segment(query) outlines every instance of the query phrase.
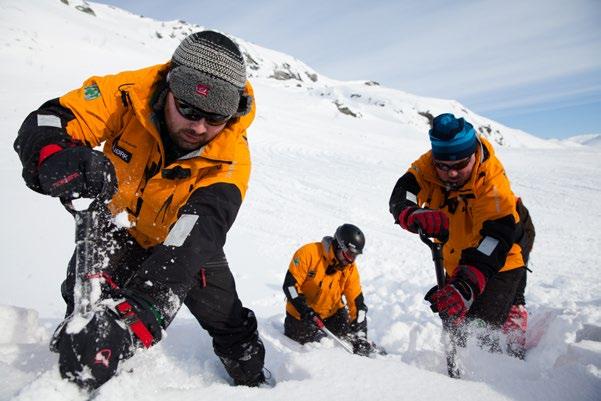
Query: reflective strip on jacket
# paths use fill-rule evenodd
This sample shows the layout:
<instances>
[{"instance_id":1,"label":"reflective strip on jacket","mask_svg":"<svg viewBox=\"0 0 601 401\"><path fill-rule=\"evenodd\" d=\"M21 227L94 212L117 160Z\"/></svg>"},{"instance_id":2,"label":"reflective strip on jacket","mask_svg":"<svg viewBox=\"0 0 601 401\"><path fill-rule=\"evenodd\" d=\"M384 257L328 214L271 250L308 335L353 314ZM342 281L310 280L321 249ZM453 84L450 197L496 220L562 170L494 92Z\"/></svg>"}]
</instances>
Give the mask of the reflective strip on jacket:
<instances>
[{"instance_id":1,"label":"reflective strip on jacket","mask_svg":"<svg viewBox=\"0 0 601 401\"><path fill-rule=\"evenodd\" d=\"M289 271L296 281L295 287L298 294L305 296L307 304L312 309L323 319L329 318L344 306L342 299L343 294L348 308L350 322L356 320L357 316L356 298L361 294L360 278L357 266L354 262L341 270L337 270L332 274L326 274L327 268L337 263L330 237L325 237L322 242L309 243L303 246L296 251L289 265ZM286 307L287 313L300 320L300 315L294 306L288 301Z\"/></svg>"}]
</instances>

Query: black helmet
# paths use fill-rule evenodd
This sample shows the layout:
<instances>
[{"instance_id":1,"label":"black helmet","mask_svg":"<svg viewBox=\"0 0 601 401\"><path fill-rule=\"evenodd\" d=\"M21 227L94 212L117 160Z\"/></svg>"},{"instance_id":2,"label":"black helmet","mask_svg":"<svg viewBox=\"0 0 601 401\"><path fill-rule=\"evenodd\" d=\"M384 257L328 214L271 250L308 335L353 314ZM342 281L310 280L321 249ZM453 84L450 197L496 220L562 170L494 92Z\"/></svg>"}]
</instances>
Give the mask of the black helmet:
<instances>
[{"instance_id":1,"label":"black helmet","mask_svg":"<svg viewBox=\"0 0 601 401\"><path fill-rule=\"evenodd\" d=\"M340 249L345 252L350 252L354 254L362 254L365 243L365 236L359 228L354 225L350 224L344 224L338 227L334 235L336 246Z\"/></svg>"}]
</instances>

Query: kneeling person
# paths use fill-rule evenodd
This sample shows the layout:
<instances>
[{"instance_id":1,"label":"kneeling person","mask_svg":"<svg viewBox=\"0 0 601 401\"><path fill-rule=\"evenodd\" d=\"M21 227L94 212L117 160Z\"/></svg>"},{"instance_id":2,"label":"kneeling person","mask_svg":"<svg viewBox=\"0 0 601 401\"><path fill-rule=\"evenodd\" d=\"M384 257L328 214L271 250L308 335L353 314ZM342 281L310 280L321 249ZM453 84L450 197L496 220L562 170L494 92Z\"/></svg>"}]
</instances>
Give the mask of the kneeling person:
<instances>
[{"instance_id":1,"label":"kneeling person","mask_svg":"<svg viewBox=\"0 0 601 401\"><path fill-rule=\"evenodd\" d=\"M329 236L324 237L321 242L308 243L295 252L284 280L283 289L287 299L285 325L285 335L302 344L319 340L326 335L317 327L322 323L337 336L342 337L350 341L356 354L367 355L373 350L367 339L367 327L366 314L367 310L361 288L359 274L355 259L364 250L365 238L361 230L352 224L342 224L336 231L333 237ZM343 295L346 300L346 307L342 299Z\"/></svg>"}]
</instances>

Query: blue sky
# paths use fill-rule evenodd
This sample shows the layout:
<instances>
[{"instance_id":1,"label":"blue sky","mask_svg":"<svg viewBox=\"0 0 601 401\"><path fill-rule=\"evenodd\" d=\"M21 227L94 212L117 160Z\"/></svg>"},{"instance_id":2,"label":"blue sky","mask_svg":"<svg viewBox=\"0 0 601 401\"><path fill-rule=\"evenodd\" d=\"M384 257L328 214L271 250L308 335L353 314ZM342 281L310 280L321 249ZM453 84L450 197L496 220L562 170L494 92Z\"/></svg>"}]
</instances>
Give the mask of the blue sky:
<instances>
[{"instance_id":1,"label":"blue sky","mask_svg":"<svg viewBox=\"0 0 601 401\"><path fill-rule=\"evenodd\" d=\"M475 112L541 137L557 138L590 133L601 133L601 0L470 0L372 1L308 0L253 1L231 0L210 1L198 0L147 0L112 0L103 2L158 20L180 19L231 34L265 47L292 55L326 76L342 80L375 80L386 86L419 95L457 100Z\"/></svg>"}]
</instances>

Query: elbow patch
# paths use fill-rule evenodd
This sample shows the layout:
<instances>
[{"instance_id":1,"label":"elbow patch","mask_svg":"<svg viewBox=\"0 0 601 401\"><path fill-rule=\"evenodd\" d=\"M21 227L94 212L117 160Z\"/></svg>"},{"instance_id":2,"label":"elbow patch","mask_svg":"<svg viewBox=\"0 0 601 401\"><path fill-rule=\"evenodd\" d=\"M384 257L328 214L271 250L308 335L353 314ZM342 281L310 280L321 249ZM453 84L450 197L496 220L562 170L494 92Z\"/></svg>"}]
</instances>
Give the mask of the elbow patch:
<instances>
[{"instance_id":1,"label":"elbow patch","mask_svg":"<svg viewBox=\"0 0 601 401\"><path fill-rule=\"evenodd\" d=\"M287 298L291 301L299 297L298 291L296 289L296 285L297 283L294 277L291 273L290 271L287 271L284 282L283 286L283 290Z\"/></svg>"},{"instance_id":2,"label":"elbow patch","mask_svg":"<svg viewBox=\"0 0 601 401\"><path fill-rule=\"evenodd\" d=\"M294 277L290 271L287 271L283 286L283 290L287 299L301 315L301 316L309 310L305 296L303 294L299 294L295 287L297 283Z\"/></svg>"},{"instance_id":3,"label":"elbow patch","mask_svg":"<svg viewBox=\"0 0 601 401\"><path fill-rule=\"evenodd\" d=\"M508 215L499 219L487 221L484 223L480 233L483 237L477 247L465 249L462 253L460 264L466 264L476 266L489 278L500 270L504 265L508 254L514 242L517 226L513 215Z\"/></svg>"},{"instance_id":4,"label":"elbow patch","mask_svg":"<svg viewBox=\"0 0 601 401\"><path fill-rule=\"evenodd\" d=\"M41 114L37 114L37 123L38 127L49 127L62 128L62 124L61 120L58 116L54 115Z\"/></svg>"},{"instance_id":5,"label":"elbow patch","mask_svg":"<svg viewBox=\"0 0 601 401\"><path fill-rule=\"evenodd\" d=\"M405 200L412 203L417 204L417 195L411 192L407 191L406 190L405 196Z\"/></svg>"},{"instance_id":6,"label":"elbow patch","mask_svg":"<svg viewBox=\"0 0 601 401\"><path fill-rule=\"evenodd\" d=\"M487 256L490 256L494 251L499 243L499 240L489 236L486 236L481 242L477 249L480 252Z\"/></svg>"},{"instance_id":7,"label":"elbow patch","mask_svg":"<svg viewBox=\"0 0 601 401\"><path fill-rule=\"evenodd\" d=\"M298 293L294 285L287 287L288 293L291 299L294 299L298 297Z\"/></svg>"},{"instance_id":8,"label":"elbow patch","mask_svg":"<svg viewBox=\"0 0 601 401\"><path fill-rule=\"evenodd\" d=\"M172 227L163 244L167 246L174 246L178 247L182 246L185 241L191 233L199 217L198 215L188 214L182 214L178 219L174 226Z\"/></svg>"}]
</instances>

